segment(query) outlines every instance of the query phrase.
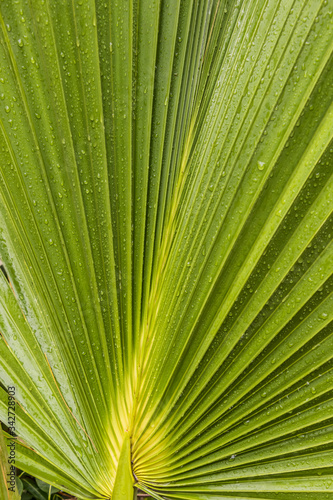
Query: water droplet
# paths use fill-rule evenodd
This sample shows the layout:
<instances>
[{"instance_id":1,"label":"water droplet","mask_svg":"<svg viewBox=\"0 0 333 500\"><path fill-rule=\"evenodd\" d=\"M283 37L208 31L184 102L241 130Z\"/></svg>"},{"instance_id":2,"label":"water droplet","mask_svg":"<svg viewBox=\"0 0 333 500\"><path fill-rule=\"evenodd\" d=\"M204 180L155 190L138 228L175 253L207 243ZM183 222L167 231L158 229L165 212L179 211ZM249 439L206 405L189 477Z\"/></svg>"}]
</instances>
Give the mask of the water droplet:
<instances>
[{"instance_id":1,"label":"water droplet","mask_svg":"<svg viewBox=\"0 0 333 500\"><path fill-rule=\"evenodd\" d=\"M22 39L18 39L18 43L19 47L23 47L24 44Z\"/></svg>"},{"instance_id":2,"label":"water droplet","mask_svg":"<svg viewBox=\"0 0 333 500\"><path fill-rule=\"evenodd\" d=\"M263 171L265 167L265 162L259 161L258 160L257 165L258 169L261 171Z\"/></svg>"}]
</instances>

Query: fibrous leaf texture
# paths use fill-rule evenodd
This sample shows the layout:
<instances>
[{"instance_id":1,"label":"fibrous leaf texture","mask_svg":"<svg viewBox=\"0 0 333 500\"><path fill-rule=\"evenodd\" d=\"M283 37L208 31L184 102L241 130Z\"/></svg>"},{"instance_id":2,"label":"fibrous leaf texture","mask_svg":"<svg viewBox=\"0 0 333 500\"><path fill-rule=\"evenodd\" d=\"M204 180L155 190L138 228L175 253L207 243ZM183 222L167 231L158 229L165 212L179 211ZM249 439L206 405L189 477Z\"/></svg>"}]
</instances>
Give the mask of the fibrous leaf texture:
<instances>
[{"instance_id":1,"label":"fibrous leaf texture","mask_svg":"<svg viewBox=\"0 0 333 500\"><path fill-rule=\"evenodd\" d=\"M0 0L0 254L5 272L0 274L0 418L6 425L9 387L16 388L16 466L63 491L84 499L132 500L134 485L157 499L210 500L229 499L324 500L333 498L333 217L333 0Z\"/></svg>"}]
</instances>

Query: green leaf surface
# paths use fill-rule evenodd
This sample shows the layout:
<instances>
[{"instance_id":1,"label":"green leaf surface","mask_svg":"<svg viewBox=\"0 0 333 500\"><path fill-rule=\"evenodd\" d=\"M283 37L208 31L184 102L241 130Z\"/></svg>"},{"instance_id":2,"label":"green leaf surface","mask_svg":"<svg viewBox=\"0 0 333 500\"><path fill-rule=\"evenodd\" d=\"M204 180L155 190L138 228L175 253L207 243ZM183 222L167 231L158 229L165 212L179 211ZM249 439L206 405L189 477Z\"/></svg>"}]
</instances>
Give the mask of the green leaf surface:
<instances>
[{"instance_id":1,"label":"green leaf surface","mask_svg":"<svg viewBox=\"0 0 333 500\"><path fill-rule=\"evenodd\" d=\"M25 478L22 481L25 488L28 492L28 493L32 494L35 499L38 500L47 500L48 497L46 493L42 492L31 479Z\"/></svg>"},{"instance_id":2,"label":"green leaf surface","mask_svg":"<svg viewBox=\"0 0 333 500\"><path fill-rule=\"evenodd\" d=\"M7 423L9 387L15 387L16 466L37 478L37 484L22 478L26 490L21 500L41 499L60 490L82 499L133 498L135 486L157 499L210 500L222 499L331 500L333 493L333 242L333 0L201 0L129 0L1 0L0 9L0 279L0 420ZM4 483L0 494L9 497Z\"/></svg>"},{"instance_id":3,"label":"green leaf surface","mask_svg":"<svg viewBox=\"0 0 333 500\"><path fill-rule=\"evenodd\" d=\"M33 498L34 497L30 494L32 493L26 492L24 492L21 498L21 500L32 500Z\"/></svg>"},{"instance_id":4,"label":"green leaf surface","mask_svg":"<svg viewBox=\"0 0 333 500\"><path fill-rule=\"evenodd\" d=\"M18 492L19 497L23 496L22 495L22 494L24 487L21 479L17 476L16 481Z\"/></svg>"},{"instance_id":5,"label":"green leaf surface","mask_svg":"<svg viewBox=\"0 0 333 500\"><path fill-rule=\"evenodd\" d=\"M7 447L9 442L2 429L1 424L0 425L0 487L1 499L6 500L19 500L21 495L20 480L16 477L16 486L11 484L12 476L10 474L12 469L10 468L13 466L12 459L9 463L8 449Z\"/></svg>"},{"instance_id":6,"label":"green leaf surface","mask_svg":"<svg viewBox=\"0 0 333 500\"><path fill-rule=\"evenodd\" d=\"M44 492L51 495L59 491L59 489L53 487L37 478L36 477L36 482L38 486L39 489Z\"/></svg>"}]
</instances>

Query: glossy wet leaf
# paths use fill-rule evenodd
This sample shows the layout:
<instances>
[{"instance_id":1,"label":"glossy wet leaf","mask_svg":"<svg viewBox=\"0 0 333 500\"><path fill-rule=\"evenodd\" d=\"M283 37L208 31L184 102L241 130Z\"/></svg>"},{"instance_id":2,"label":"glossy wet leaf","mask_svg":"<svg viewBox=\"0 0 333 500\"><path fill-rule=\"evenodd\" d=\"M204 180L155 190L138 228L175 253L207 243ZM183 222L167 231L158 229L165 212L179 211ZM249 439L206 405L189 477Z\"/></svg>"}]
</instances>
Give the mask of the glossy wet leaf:
<instances>
[{"instance_id":1,"label":"glossy wet leaf","mask_svg":"<svg viewBox=\"0 0 333 500\"><path fill-rule=\"evenodd\" d=\"M333 495L332 443L333 261L333 0L264 1L222 0L147 0L124 2L112 0L3 0L0 4L0 253L5 272L0 273L0 420L6 422L9 385L16 388L17 466L58 490L86 499L107 499L114 495L132 497L132 482L154 498L206 500L227 499L325 500Z\"/></svg>"}]
</instances>

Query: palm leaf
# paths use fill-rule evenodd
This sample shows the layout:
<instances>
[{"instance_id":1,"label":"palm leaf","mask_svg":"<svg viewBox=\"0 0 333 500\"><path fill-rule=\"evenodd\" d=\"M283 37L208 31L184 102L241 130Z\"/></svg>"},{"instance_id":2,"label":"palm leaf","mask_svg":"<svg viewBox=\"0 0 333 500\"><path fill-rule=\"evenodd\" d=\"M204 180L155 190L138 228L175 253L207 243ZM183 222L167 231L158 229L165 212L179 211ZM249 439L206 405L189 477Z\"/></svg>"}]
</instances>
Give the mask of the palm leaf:
<instances>
[{"instance_id":1,"label":"palm leaf","mask_svg":"<svg viewBox=\"0 0 333 500\"><path fill-rule=\"evenodd\" d=\"M9 458L8 449L9 451L8 445L11 445L13 440L8 435L9 441L0 425L0 472L1 476L0 487L1 498L4 500L19 500L20 496L18 490L17 485L13 485L13 481L15 481L15 471L13 476L13 471L12 466L15 469L15 459Z\"/></svg>"},{"instance_id":2,"label":"palm leaf","mask_svg":"<svg viewBox=\"0 0 333 500\"><path fill-rule=\"evenodd\" d=\"M17 467L58 488L84 499L132 498L133 484L156 499L325 499L333 495L332 446L333 247L332 242L333 174L333 58L332 1L210 0L131 1L71 0L2 1L0 5L0 139L2 151L0 177L0 247L5 273L0 273L0 419L6 424L8 386L16 386Z\"/></svg>"}]
</instances>

